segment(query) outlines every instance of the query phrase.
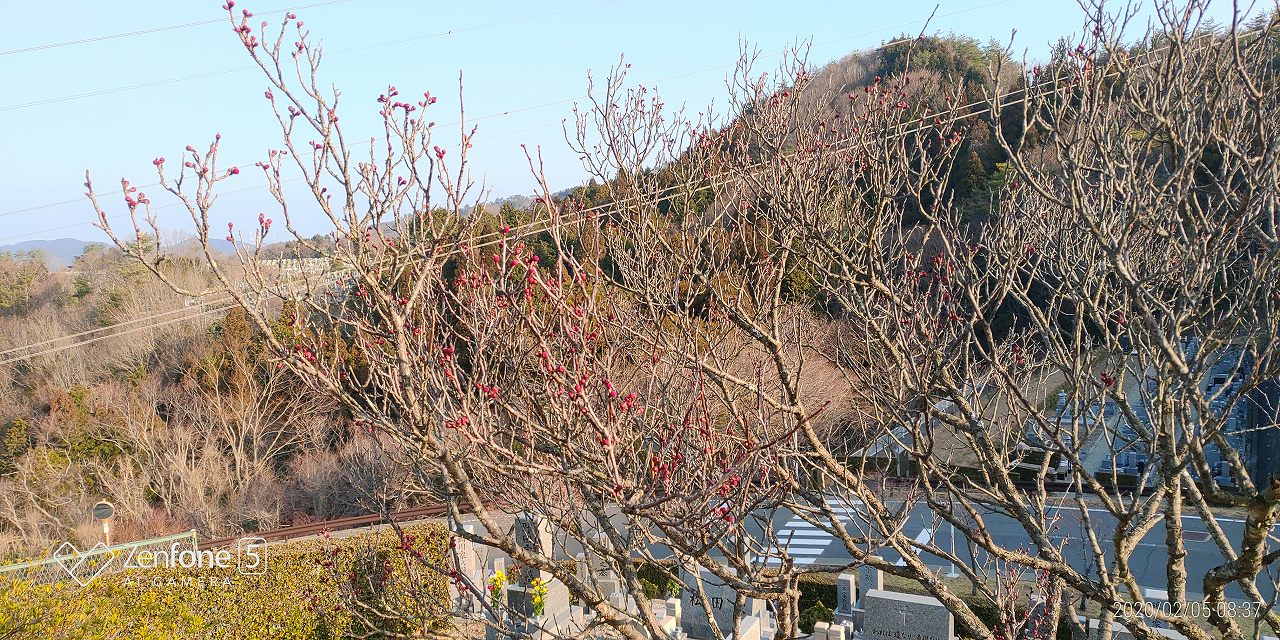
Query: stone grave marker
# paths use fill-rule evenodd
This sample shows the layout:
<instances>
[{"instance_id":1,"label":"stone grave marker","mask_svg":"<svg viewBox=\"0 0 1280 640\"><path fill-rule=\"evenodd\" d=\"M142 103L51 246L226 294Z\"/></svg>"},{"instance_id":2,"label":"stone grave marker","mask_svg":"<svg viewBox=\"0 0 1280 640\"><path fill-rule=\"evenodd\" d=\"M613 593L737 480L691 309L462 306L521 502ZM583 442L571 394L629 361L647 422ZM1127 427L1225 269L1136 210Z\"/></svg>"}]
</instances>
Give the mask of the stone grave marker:
<instances>
[{"instance_id":1,"label":"stone grave marker","mask_svg":"<svg viewBox=\"0 0 1280 640\"><path fill-rule=\"evenodd\" d=\"M864 565L859 567L855 583L855 603L861 604L868 591L875 590L883 590L883 573L876 567L869 565Z\"/></svg>"},{"instance_id":2,"label":"stone grave marker","mask_svg":"<svg viewBox=\"0 0 1280 640\"><path fill-rule=\"evenodd\" d=\"M554 552L552 534L550 525L545 520L526 513L516 515L514 527L514 538L517 545L531 553L540 554L554 559ZM519 576L512 576L512 581L518 584L526 586L535 578L540 577L535 569L527 567L521 571Z\"/></svg>"},{"instance_id":3,"label":"stone grave marker","mask_svg":"<svg viewBox=\"0 0 1280 640\"><path fill-rule=\"evenodd\" d=\"M456 560L458 579L463 583L460 588L452 583L450 588L455 600L455 606L462 611L475 611L478 607L477 598L472 588L483 591L485 587L485 578L482 569L485 563L482 559L479 546L460 537L455 537L455 545L453 552ZM463 530L468 533L475 533L475 526L468 524L463 526Z\"/></svg>"},{"instance_id":4,"label":"stone grave marker","mask_svg":"<svg viewBox=\"0 0 1280 640\"><path fill-rule=\"evenodd\" d=\"M931 597L872 589L866 592L863 598L864 612L862 634L863 640L951 640L955 637L953 615L936 599Z\"/></svg>"},{"instance_id":5,"label":"stone grave marker","mask_svg":"<svg viewBox=\"0 0 1280 640\"><path fill-rule=\"evenodd\" d=\"M1048 605L1040 595L1036 594L1031 596L1022 637L1026 640L1033 640L1044 638L1052 622Z\"/></svg>"},{"instance_id":6,"label":"stone grave marker","mask_svg":"<svg viewBox=\"0 0 1280 640\"><path fill-rule=\"evenodd\" d=\"M842 573L836 579L836 601L834 609L834 620L835 624L847 623L856 625L858 621L857 603L858 597L858 583L856 574Z\"/></svg>"},{"instance_id":7,"label":"stone grave marker","mask_svg":"<svg viewBox=\"0 0 1280 640\"><path fill-rule=\"evenodd\" d=\"M835 611L851 614L857 599L857 582L855 574L843 573L837 577L836 584L836 602Z\"/></svg>"},{"instance_id":8,"label":"stone grave marker","mask_svg":"<svg viewBox=\"0 0 1280 640\"><path fill-rule=\"evenodd\" d=\"M1121 623L1112 621L1112 640L1134 640L1135 636ZM1159 635L1170 640L1186 640L1186 636L1173 629L1157 627L1152 626L1152 630ZM1088 619L1088 639L1099 638L1101 621L1096 619ZM1072 636L1077 639L1085 640L1073 626Z\"/></svg>"},{"instance_id":9,"label":"stone grave marker","mask_svg":"<svg viewBox=\"0 0 1280 640\"><path fill-rule=\"evenodd\" d=\"M506 588L510 611L514 612L513 619L517 621L534 615L532 588L534 579L541 579L547 590L544 599L544 609L542 615L546 618L556 618L568 610L570 605L568 589L548 573L532 567L525 566L513 576L509 576L510 585ZM514 539L522 549L551 558L555 557L551 527L548 521L526 513L520 513L515 519Z\"/></svg>"},{"instance_id":10,"label":"stone grave marker","mask_svg":"<svg viewBox=\"0 0 1280 640\"><path fill-rule=\"evenodd\" d=\"M709 571L701 570L700 574L703 587L710 605L710 613L704 608L693 577L685 578L686 583L681 591L681 629L693 639L715 638L709 620L714 619L721 632L726 635L733 632L734 607L738 593L720 578ZM748 597L741 613L742 617L753 616L758 621L768 614L763 600Z\"/></svg>"},{"instance_id":11,"label":"stone grave marker","mask_svg":"<svg viewBox=\"0 0 1280 640\"><path fill-rule=\"evenodd\" d=\"M1163 610L1168 611L1169 595L1168 591L1154 588L1142 588L1143 599L1150 605L1150 610L1154 611ZM1150 626L1159 627L1167 627L1167 625L1161 622L1156 620L1151 616L1143 615L1144 618Z\"/></svg>"},{"instance_id":12,"label":"stone grave marker","mask_svg":"<svg viewBox=\"0 0 1280 640\"><path fill-rule=\"evenodd\" d=\"M734 640L761 640L761 621L759 617L753 615L743 616L737 633L733 636Z\"/></svg>"},{"instance_id":13,"label":"stone grave marker","mask_svg":"<svg viewBox=\"0 0 1280 640\"><path fill-rule=\"evenodd\" d=\"M675 598L671 598L664 601L663 612L662 627L665 633L670 637L673 631L678 631L680 627L680 613L681 609L680 600Z\"/></svg>"}]
</instances>

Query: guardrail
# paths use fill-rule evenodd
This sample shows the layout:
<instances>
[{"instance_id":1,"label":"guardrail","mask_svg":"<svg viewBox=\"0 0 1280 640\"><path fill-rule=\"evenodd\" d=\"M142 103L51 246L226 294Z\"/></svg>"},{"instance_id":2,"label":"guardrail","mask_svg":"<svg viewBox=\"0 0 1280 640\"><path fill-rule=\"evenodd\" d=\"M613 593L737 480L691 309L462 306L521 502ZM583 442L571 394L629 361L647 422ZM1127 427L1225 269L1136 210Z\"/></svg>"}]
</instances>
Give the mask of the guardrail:
<instances>
[{"instance_id":1,"label":"guardrail","mask_svg":"<svg viewBox=\"0 0 1280 640\"><path fill-rule=\"evenodd\" d=\"M446 505L433 505L394 512L388 516L373 514L342 518L301 525L290 526L267 531L246 533L245 535L263 539L268 542L280 541L330 532L374 525L408 521L444 515L447 511ZM237 536L206 540L198 544L198 550L210 549L233 545L244 536Z\"/></svg>"}]
</instances>

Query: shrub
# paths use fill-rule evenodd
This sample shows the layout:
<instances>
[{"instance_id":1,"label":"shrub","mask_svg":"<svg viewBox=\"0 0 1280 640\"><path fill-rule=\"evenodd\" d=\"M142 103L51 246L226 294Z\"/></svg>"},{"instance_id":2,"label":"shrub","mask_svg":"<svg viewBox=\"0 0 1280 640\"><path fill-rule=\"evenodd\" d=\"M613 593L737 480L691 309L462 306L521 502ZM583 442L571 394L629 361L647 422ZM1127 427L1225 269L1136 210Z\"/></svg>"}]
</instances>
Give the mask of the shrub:
<instances>
[{"instance_id":1,"label":"shrub","mask_svg":"<svg viewBox=\"0 0 1280 640\"><path fill-rule=\"evenodd\" d=\"M817 605L821 605L828 608L834 607L836 600L835 574L809 574L799 580L799 588L801 592L798 603L798 610L803 611Z\"/></svg>"},{"instance_id":2,"label":"shrub","mask_svg":"<svg viewBox=\"0 0 1280 640\"><path fill-rule=\"evenodd\" d=\"M830 622L834 620L834 614L833 610L827 607L821 602L817 603L801 612L799 619L799 626L801 630L806 633L812 633L815 623L821 621Z\"/></svg>"},{"instance_id":3,"label":"shrub","mask_svg":"<svg viewBox=\"0 0 1280 640\"><path fill-rule=\"evenodd\" d=\"M0 638L102 639L122 637L156 640L179 637L246 640L261 639L372 637L429 631L446 623L449 606L446 577L422 566L417 557L439 567L445 560L450 537L444 526L433 523L405 528L405 544L391 532L360 535L338 541L314 540L269 547L266 571L261 575L241 575L235 568L130 570L101 576L85 588L69 582L41 585L19 580L0 581Z\"/></svg>"},{"instance_id":4,"label":"shrub","mask_svg":"<svg viewBox=\"0 0 1280 640\"><path fill-rule=\"evenodd\" d=\"M678 581L670 578L660 567L650 564L643 564L637 568L637 574L645 588L647 596L651 598L666 598L678 596L680 585ZM650 595L647 583L653 585L655 595Z\"/></svg>"}]
</instances>

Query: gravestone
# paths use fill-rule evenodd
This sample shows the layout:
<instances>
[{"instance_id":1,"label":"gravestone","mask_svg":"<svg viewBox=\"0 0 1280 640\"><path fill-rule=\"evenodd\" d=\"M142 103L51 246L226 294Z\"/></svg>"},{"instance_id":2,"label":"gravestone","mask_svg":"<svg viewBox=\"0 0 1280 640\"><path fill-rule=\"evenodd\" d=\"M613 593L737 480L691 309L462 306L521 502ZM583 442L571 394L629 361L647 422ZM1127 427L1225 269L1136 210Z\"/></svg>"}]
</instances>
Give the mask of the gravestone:
<instances>
[{"instance_id":1,"label":"gravestone","mask_svg":"<svg viewBox=\"0 0 1280 640\"><path fill-rule=\"evenodd\" d=\"M834 621L838 624L842 623L857 624L857 616L855 609L857 598L857 579L854 574L842 573L836 579L836 600L834 614Z\"/></svg>"},{"instance_id":2,"label":"gravestone","mask_svg":"<svg viewBox=\"0 0 1280 640\"><path fill-rule=\"evenodd\" d=\"M533 582L539 578L546 587L542 616L544 625L550 620L561 618L570 608L568 589L547 572L524 565L520 571L509 577L510 585L505 590L514 625L521 626L521 622L534 617L533 592ZM514 538L517 545L531 553L554 559L555 555L551 525L545 520L526 513L520 513L515 518Z\"/></svg>"},{"instance_id":3,"label":"gravestone","mask_svg":"<svg viewBox=\"0 0 1280 640\"><path fill-rule=\"evenodd\" d=\"M846 640L848 628L843 625L824 622L816 622L811 636L811 640Z\"/></svg>"},{"instance_id":4,"label":"gravestone","mask_svg":"<svg viewBox=\"0 0 1280 640\"><path fill-rule=\"evenodd\" d=\"M680 599L671 598L664 601L662 610L663 614L661 624L663 630L669 638L673 631L678 631L680 627Z\"/></svg>"},{"instance_id":5,"label":"gravestone","mask_svg":"<svg viewBox=\"0 0 1280 640\"><path fill-rule=\"evenodd\" d=\"M526 513L521 513L516 516L515 520L514 539L517 545L533 554L543 555L554 560L553 540L550 524L543 519ZM527 566L521 571L519 576L512 576L512 582L526 586L535 578L540 577L540 572Z\"/></svg>"},{"instance_id":6,"label":"gravestone","mask_svg":"<svg viewBox=\"0 0 1280 640\"><path fill-rule=\"evenodd\" d=\"M720 578L709 571L701 570L700 574L703 588L710 606L710 614L703 606L696 583L692 577L687 577L685 586L681 591L680 609L681 613L681 629L693 639L715 638L710 622L713 618L724 636L733 632L734 610L737 592ZM751 616L759 620L767 615L764 601L748 597L741 613L742 617Z\"/></svg>"},{"instance_id":7,"label":"gravestone","mask_svg":"<svg viewBox=\"0 0 1280 640\"><path fill-rule=\"evenodd\" d=\"M478 609L478 604L475 590L484 591L484 577L482 569L484 563L479 550L479 546L460 537L455 537L454 556L456 562L457 580L463 584L459 586L451 583L451 592L455 599L455 606L461 611L474 611ZM468 533L475 533L475 527L469 524L463 526L463 530Z\"/></svg>"},{"instance_id":8,"label":"gravestone","mask_svg":"<svg viewBox=\"0 0 1280 640\"><path fill-rule=\"evenodd\" d=\"M1037 640L1046 637L1047 632L1052 626L1052 612L1047 602L1038 594L1032 594L1029 599L1029 608L1027 614L1022 636L1026 640Z\"/></svg>"},{"instance_id":9,"label":"gravestone","mask_svg":"<svg viewBox=\"0 0 1280 640\"><path fill-rule=\"evenodd\" d=\"M761 640L762 627L760 618L753 615L751 616L744 616L741 621L738 632L734 634L734 640Z\"/></svg>"},{"instance_id":10,"label":"gravestone","mask_svg":"<svg viewBox=\"0 0 1280 640\"><path fill-rule=\"evenodd\" d=\"M1169 594L1167 590L1151 588L1143 588L1142 592L1144 600L1150 606L1142 608L1139 613L1152 612L1162 610L1169 611ZM1142 616L1150 626L1163 627L1167 627L1167 625L1147 615Z\"/></svg>"},{"instance_id":11,"label":"gravestone","mask_svg":"<svg viewBox=\"0 0 1280 640\"><path fill-rule=\"evenodd\" d=\"M1121 624L1115 621L1111 623L1113 640L1135 640L1135 636ZM1186 640L1186 636L1173 629L1156 627L1152 627L1153 631L1159 635L1170 640ZM1096 619L1088 619L1088 639L1100 638L1100 621ZM1072 630L1072 637L1076 640L1086 640L1073 625Z\"/></svg>"},{"instance_id":12,"label":"gravestone","mask_svg":"<svg viewBox=\"0 0 1280 640\"><path fill-rule=\"evenodd\" d=\"M855 603L861 604L866 594L872 590L883 590L883 573L876 567L869 565L864 565L859 567L855 584Z\"/></svg>"},{"instance_id":13,"label":"gravestone","mask_svg":"<svg viewBox=\"0 0 1280 640\"><path fill-rule=\"evenodd\" d=\"M842 573L837 577L836 584L836 602L835 611L851 614L857 599L857 581L855 575L848 573Z\"/></svg>"},{"instance_id":14,"label":"gravestone","mask_svg":"<svg viewBox=\"0 0 1280 640\"><path fill-rule=\"evenodd\" d=\"M952 614L935 598L918 595L877 590L867 591L863 598L864 612L862 634L863 640L950 640L954 638L954 622Z\"/></svg>"},{"instance_id":15,"label":"gravestone","mask_svg":"<svg viewBox=\"0 0 1280 640\"><path fill-rule=\"evenodd\" d=\"M594 563L588 555L579 552L576 557L576 578L585 585L597 587L605 599L622 590L621 580L604 559L596 558Z\"/></svg>"}]
</instances>

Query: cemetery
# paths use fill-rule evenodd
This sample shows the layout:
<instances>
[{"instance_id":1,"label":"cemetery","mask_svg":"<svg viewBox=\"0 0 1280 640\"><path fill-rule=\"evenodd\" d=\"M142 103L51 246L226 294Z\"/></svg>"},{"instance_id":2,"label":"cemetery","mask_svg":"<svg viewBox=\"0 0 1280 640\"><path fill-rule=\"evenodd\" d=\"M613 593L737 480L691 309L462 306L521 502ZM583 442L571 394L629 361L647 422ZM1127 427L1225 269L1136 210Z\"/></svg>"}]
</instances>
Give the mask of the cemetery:
<instances>
[{"instance_id":1,"label":"cemetery","mask_svg":"<svg viewBox=\"0 0 1280 640\"><path fill-rule=\"evenodd\" d=\"M865 567L856 574L848 573L838 576L835 621L817 623L809 637L815 640L851 640L855 638L905 640L944 640L955 637L952 616L937 600L923 596L882 590L881 571ZM683 589L678 597L650 600L647 605L671 640L711 640L723 637L735 640L774 640L776 629L772 614L765 601L746 597L737 608L738 592L705 569L697 581L685 576L683 582L701 585L701 594L693 589ZM486 640L502 640L506 637L496 627L500 626L536 638L574 637L587 628L593 615L589 607L572 604L563 585L549 582L541 607L533 607L529 589L538 572L522 571L515 575L509 572L509 558L497 557L484 561L483 553L467 547L459 553L470 558L461 564L474 584L492 584L491 578L497 574L509 577L493 601L504 603L508 618L501 624L486 627ZM627 597L616 576L593 565L582 553L575 559L579 578L594 579L604 592L612 591L610 605L634 613L640 604ZM475 612L481 607L477 598L456 593L455 606L462 612Z\"/></svg>"},{"instance_id":2,"label":"cemetery","mask_svg":"<svg viewBox=\"0 0 1280 640\"><path fill-rule=\"evenodd\" d=\"M682 573L679 595L669 594L640 603L628 595L620 578L604 561L585 552L565 553L550 527L533 516L517 515L513 524L520 545L531 550L552 552L564 562L574 562L576 579L599 587L612 607L636 615L640 606L647 606L666 634L664 640L774 640L778 635L773 612L764 600L740 596L734 588L705 568L696 576ZM518 566L504 554L459 540L455 550L460 581L475 588L460 588L456 583L451 592L455 613L485 620L485 640L507 640L511 638L548 638L607 637L592 621L595 615L589 606L571 599L567 588L542 571ZM868 565L835 576L833 619L817 621L806 637L815 640L950 640L958 637L953 616L939 600L923 595L896 591L886 586L884 572ZM1117 623L1113 623L1115 640L1132 639L1132 635ZM1156 631L1163 637L1175 640L1185 637L1175 631L1161 628ZM1091 630L1098 629L1098 620L1089 620ZM474 525L462 525L463 530L474 532ZM1157 600L1160 594L1152 593L1149 597Z\"/></svg>"}]
</instances>

